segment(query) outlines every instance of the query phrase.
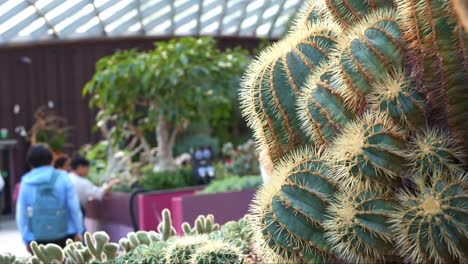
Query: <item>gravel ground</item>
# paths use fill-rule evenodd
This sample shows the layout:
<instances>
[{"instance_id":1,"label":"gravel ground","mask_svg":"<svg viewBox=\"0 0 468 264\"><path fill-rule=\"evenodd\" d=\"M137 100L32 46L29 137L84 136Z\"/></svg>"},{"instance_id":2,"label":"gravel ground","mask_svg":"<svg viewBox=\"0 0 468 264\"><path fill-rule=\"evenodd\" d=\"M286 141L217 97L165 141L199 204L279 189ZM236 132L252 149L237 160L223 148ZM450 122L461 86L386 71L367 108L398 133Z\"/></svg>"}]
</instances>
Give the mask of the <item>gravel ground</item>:
<instances>
[{"instance_id":1,"label":"gravel ground","mask_svg":"<svg viewBox=\"0 0 468 264\"><path fill-rule=\"evenodd\" d=\"M13 216L4 215L0 215L0 254L9 252L19 257L27 257L30 255L26 250L26 248L21 239L21 236L19 232L16 227L15 221Z\"/></svg>"}]
</instances>

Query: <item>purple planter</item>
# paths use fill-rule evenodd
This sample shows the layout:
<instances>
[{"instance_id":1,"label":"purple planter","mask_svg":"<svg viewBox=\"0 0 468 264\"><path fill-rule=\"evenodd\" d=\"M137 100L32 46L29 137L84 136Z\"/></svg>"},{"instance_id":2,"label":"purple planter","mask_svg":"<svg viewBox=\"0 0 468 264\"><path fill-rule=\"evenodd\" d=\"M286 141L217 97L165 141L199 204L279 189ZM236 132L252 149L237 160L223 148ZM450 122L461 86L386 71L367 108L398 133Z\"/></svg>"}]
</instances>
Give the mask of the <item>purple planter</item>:
<instances>
[{"instance_id":1,"label":"purple planter","mask_svg":"<svg viewBox=\"0 0 468 264\"><path fill-rule=\"evenodd\" d=\"M138 225L140 230L144 230L148 231L157 229L157 227L161 220L161 216L162 210L166 208L171 209L171 200L178 197L195 193L197 191L202 190L205 186L197 186L195 187L190 187L186 188L169 190L149 192L138 195L137 199L138 203ZM172 211L172 218L175 218L175 213Z\"/></svg>"},{"instance_id":2,"label":"purple planter","mask_svg":"<svg viewBox=\"0 0 468 264\"><path fill-rule=\"evenodd\" d=\"M171 207L173 224L178 233L182 233L181 226L183 222L193 223L198 215L202 215L213 214L215 218L216 223L223 224L229 221L238 220L248 213L249 206L254 196L255 190L247 190L243 191L231 192L208 194L194 195L188 195L172 198L172 205Z\"/></svg>"},{"instance_id":3,"label":"purple planter","mask_svg":"<svg viewBox=\"0 0 468 264\"><path fill-rule=\"evenodd\" d=\"M93 232L100 231L104 231L108 233L111 239L111 241L116 242L122 237L126 237L127 233L133 231L131 224L129 202L130 194L128 193L113 192L101 201L92 201L87 204L85 210L86 213L85 224L87 231Z\"/></svg>"}]
</instances>

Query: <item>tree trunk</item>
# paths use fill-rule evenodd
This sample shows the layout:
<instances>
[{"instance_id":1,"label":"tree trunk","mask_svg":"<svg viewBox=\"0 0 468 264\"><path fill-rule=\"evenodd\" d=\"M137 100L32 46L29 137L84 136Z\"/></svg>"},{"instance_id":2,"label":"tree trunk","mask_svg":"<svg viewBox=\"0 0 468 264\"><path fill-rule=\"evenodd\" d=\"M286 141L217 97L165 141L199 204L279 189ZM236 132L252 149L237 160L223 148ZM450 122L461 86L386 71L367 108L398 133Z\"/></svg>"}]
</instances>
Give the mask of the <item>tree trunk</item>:
<instances>
[{"instance_id":1,"label":"tree trunk","mask_svg":"<svg viewBox=\"0 0 468 264\"><path fill-rule=\"evenodd\" d=\"M156 133L158 148L157 146L156 162L155 171L165 171L178 169L174 159L173 154L173 149L175 142L175 137L177 133L177 129L171 132L171 126L164 117L160 114L156 129Z\"/></svg>"}]
</instances>

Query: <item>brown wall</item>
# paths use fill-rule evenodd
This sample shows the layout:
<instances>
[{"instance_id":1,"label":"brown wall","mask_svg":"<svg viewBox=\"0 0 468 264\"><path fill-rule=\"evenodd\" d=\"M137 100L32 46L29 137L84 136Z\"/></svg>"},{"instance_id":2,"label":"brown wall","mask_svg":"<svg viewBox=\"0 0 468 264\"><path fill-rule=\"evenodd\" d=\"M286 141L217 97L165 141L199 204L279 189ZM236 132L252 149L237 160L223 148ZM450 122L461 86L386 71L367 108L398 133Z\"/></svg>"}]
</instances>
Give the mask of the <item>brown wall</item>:
<instances>
[{"instance_id":1,"label":"brown wall","mask_svg":"<svg viewBox=\"0 0 468 264\"><path fill-rule=\"evenodd\" d=\"M95 142L99 136L91 132L94 122L94 114L88 107L88 101L82 97L81 92L84 85L91 77L94 71L95 62L101 57L111 54L119 49L128 49L135 48L143 50L152 48L153 42L162 39L138 37L140 38L106 39L44 43L31 45L19 45L7 47L0 47L0 128L8 128L11 137L19 140L17 155L19 173L24 173L27 169L24 159L28 145L25 139L14 133L14 129L19 126L29 129L34 121L33 114L38 107L46 104L50 100L54 101L56 113L66 118L73 128L69 141L75 146L66 151L72 153L82 144ZM224 37L219 39L220 48L239 45L251 50L259 45L259 39L244 39ZM20 105L22 111L17 115L13 114L14 104ZM29 58L31 63L25 62L24 58Z\"/></svg>"}]
</instances>

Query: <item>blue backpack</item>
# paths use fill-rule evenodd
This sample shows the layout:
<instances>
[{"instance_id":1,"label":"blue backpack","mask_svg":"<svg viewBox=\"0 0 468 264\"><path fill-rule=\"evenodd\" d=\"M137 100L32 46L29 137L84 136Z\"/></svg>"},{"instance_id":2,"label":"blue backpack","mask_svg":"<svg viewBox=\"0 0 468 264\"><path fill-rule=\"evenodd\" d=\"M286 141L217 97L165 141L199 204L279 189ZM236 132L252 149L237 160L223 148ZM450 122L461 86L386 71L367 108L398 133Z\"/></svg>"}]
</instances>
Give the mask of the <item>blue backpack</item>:
<instances>
[{"instance_id":1,"label":"blue backpack","mask_svg":"<svg viewBox=\"0 0 468 264\"><path fill-rule=\"evenodd\" d=\"M67 234L68 216L66 208L65 209L61 200L54 187L58 174L56 170L54 170L49 181L38 186L36 193L34 202L32 206L27 208L28 224L29 229L34 236L35 240L40 241L49 241L64 238Z\"/></svg>"}]
</instances>

